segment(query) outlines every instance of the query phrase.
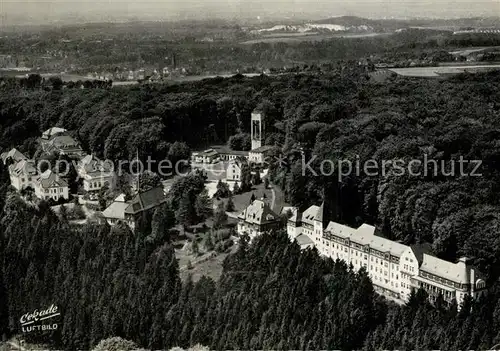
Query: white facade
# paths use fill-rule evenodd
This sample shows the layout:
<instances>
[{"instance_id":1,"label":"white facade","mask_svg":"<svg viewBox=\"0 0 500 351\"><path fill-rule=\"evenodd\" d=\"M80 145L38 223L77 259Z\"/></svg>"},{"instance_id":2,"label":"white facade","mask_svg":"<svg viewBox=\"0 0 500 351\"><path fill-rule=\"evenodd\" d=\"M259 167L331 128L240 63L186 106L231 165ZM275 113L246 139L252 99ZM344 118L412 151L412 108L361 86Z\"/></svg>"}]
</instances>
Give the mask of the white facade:
<instances>
[{"instance_id":1,"label":"white facade","mask_svg":"<svg viewBox=\"0 0 500 351\"><path fill-rule=\"evenodd\" d=\"M15 189L19 191L27 187L31 187L34 188L34 181L36 177L37 173L34 161L30 160L22 160L18 162L9 166L9 173L11 184Z\"/></svg>"},{"instance_id":2,"label":"white facade","mask_svg":"<svg viewBox=\"0 0 500 351\"><path fill-rule=\"evenodd\" d=\"M107 164L92 155L86 155L78 164L77 173L83 180L83 187L85 191L90 192L97 191L106 186L111 189L115 188L116 178L112 164Z\"/></svg>"},{"instance_id":3,"label":"white facade","mask_svg":"<svg viewBox=\"0 0 500 351\"><path fill-rule=\"evenodd\" d=\"M192 160L196 163L208 164L215 163L218 159L219 157L218 152L212 149L209 149L202 152L192 154Z\"/></svg>"},{"instance_id":4,"label":"white facade","mask_svg":"<svg viewBox=\"0 0 500 351\"><path fill-rule=\"evenodd\" d=\"M229 181L234 181L239 182L241 181L242 171L242 163L235 160L234 160L229 163L227 168L226 171L226 180Z\"/></svg>"},{"instance_id":5,"label":"white facade","mask_svg":"<svg viewBox=\"0 0 500 351\"><path fill-rule=\"evenodd\" d=\"M237 233L240 235L248 234L252 241L257 236L269 231L277 229L280 227L281 221L279 216L271 210L270 206L263 200L255 200L238 215Z\"/></svg>"},{"instance_id":6,"label":"white facade","mask_svg":"<svg viewBox=\"0 0 500 351\"><path fill-rule=\"evenodd\" d=\"M295 220L300 216L290 218L287 225L287 230L289 238L294 241L298 235L305 235L311 239L318 251L323 256L341 260L352 265L356 271L362 268L366 270L372 281L375 291L398 302L404 302L408 300L412 290L422 288L428 293L431 300L440 294L447 302L456 301L459 307L467 294L475 298L484 293L486 286L485 281L479 277L479 272L469 265L467 259L463 258L457 263L445 261L424 252L423 246L409 246L375 235L375 227L365 224L356 229L334 222L330 222L324 231L322 219L323 206L312 206L303 213L300 221Z\"/></svg>"},{"instance_id":7,"label":"white facade","mask_svg":"<svg viewBox=\"0 0 500 351\"><path fill-rule=\"evenodd\" d=\"M249 153L249 157L248 158L249 162L257 164L264 164L267 158L270 154L272 150L273 146L262 146L256 149L252 149Z\"/></svg>"},{"instance_id":8,"label":"white facade","mask_svg":"<svg viewBox=\"0 0 500 351\"><path fill-rule=\"evenodd\" d=\"M37 177L34 181L35 196L41 199L46 200L52 199L56 201L60 198L69 199L69 189L67 183L57 175L49 169Z\"/></svg>"},{"instance_id":9,"label":"white facade","mask_svg":"<svg viewBox=\"0 0 500 351\"><path fill-rule=\"evenodd\" d=\"M300 235L302 234L302 227L300 224L300 212L299 212L297 207L283 207L282 211L281 211L280 215L284 215L290 213L291 213L291 217L288 219L286 228L289 239L292 241Z\"/></svg>"}]
</instances>

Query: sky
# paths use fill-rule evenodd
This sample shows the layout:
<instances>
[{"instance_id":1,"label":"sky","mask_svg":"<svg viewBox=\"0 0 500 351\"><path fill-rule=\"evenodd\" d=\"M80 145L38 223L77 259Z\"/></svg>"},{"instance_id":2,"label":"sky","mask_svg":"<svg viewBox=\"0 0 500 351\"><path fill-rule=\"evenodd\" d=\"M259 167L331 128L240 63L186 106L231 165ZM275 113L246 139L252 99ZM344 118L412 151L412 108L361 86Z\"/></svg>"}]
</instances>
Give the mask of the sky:
<instances>
[{"instance_id":1,"label":"sky","mask_svg":"<svg viewBox=\"0 0 500 351\"><path fill-rule=\"evenodd\" d=\"M155 1L113 0L0 0L0 21L12 22L19 18L29 17L42 21L47 21L79 16L91 19L130 17L134 16L140 19L147 19L214 18L247 18L260 16L262 18L271 17L275 18L280 16L287 17L293 16L305 18L322 18L346 15L352 15L371 18L400 18L419 17L448 18L482 16L500 16L500 0L454 0L314 0L159 0Z\"/></svg>"}]
</instances>

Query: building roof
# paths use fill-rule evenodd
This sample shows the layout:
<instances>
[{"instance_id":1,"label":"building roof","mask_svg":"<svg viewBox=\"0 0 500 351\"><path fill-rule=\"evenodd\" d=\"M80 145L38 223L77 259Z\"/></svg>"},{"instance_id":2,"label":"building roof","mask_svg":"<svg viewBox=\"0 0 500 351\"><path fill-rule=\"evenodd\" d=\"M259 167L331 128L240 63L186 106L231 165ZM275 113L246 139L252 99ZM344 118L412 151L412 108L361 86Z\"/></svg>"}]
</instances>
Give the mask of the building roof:
<instances>
[{"instance_id":1,"label":"building roof","mask_svg":"<svg viewBox=\"0 0 500 351\"><path fill-rule=\"evenodd\" d=\"M233 150L226 146L213 146L210 148L221 154L227 155L244 156L248 156L249 152L247 151L241 151Z\"/></svg>"},{"instance_id":2,"label":"building roof","mask_svg":"<svg viewBox=\"0 0 500 351\"><path fill-rule=\"evenodd\" d=\"M331 221L325 230L325 232L328 232L340 237L345 238L349 238L355 230L355 229L342 224Z\"/></svg>"},{"instance_id":3,"label":"building roof","mask_svg":"<svg viewBox=\"0 0 500 351\"><path fill-rule=\"evenodd\" d=\"M158 206L165 202L166 200L163 187L156 187L144 192L138 194L130 201L127 203L129 204L125 210L125 213L130 214L136 214L150 209Z\"/></svg>"},{"instance_id":4,"label":"building roof","mask_svg":"<svg viewBox=\"0 0 500 351\"><path fill-rule=\"evenodd\" d=\"M241 160L237 159L232 159L234 160L229 161L228 166L227 168L229 169L230 167L235 166L241 169L243 165L243 162Z\"/></svg>"},{"instance_id":5,"label":"building roof","mask_svg":"<svg viewBox=\"0 0 500 351\"><path fill-rule=\"evenodd\" d=\"M269 151L273 149L274 147L275 146L265 145L258 148L254 149L249 152L254 153L264 153Z\"/></svg>"},{"instance_id":6,"label":"building roof","mask_svg":"<svg viewBox=\"0 0 500 351\"><path fill-rule=\"evenodd\" d=\"M83 175L96 176L106 176L110 175L113 171L113 164L110 162L104 162L99 159L93 155L87 155L78 163L78 170L81 176Z\"/></svg>"},{"instance_id":7,"label":"building roof","mask_svg":"<svg viewBox=\"0 0 500 351\"><path fill-rule=\"evenodd\" d=\"M48 169L37 177L35 180L42 188L47 189L45 188L60 187L66 187L68 186L67 182L49 169Z\"/></svg>"},{"instance_id":8,"label":"building roof","mask_svg":"<svg viewBox=\"0 0 500 351\"><path fill-rule=\"evenodd\" d=\"M269 206L265 201L261 200L255 200L238 215L238 219L243 220L246 222L260 225L275 222L280 220L279 216L274 212L273 212Z\"/></svg>"},{"instance_id":9,"label":"building roof","mask_svg":"<svg viewBox=\"0 0 500 351\"><path fill-rule=\"evenodd\" d=\"M121 194L117 197L116 197L114 201L117 202L126 202L125 199L125 194L121 193L123 194Z\"/></svg>"},{"instance_id":10,"label":"building roof","mask_svg":"<svg viewBox=\"0 0 500 351\"><path fill-rule=\"evenodd\" d=\"M15 148L13 148L8 152L2 153L0 156L0 157L5 165L6 162L8 158L12 159L14 162L18 162L22 160L26 160L28 158L27 157Z\"/></svg>"},{"instance_id":11,"label":"building roof","mask_svg":"<svg viewBox=\"0 0 500 351\"><path fill-rule=\"evenodd\" d=\"M388 253L399 258L408 247L408 246L402 244L379 236L375 235L375 227L365 224L356 229L340 224L334 222L330 222L326 229L326 231L343 238L349 238L351 241L363 246L367 245L371 248L381 252Z\"/></svg>"},{"instance_id":12,"label":"building roof","mask_svg":"<svg viewBox=\"0 0 500 351\"><path fill-rule=\"evenodd\" d=\"M322 223L323 221L324 204L324 201L320 206L317 212L316 213L314 220Z\"/></svg>"},{"instance_id":13,"label":"building roof","mask_svg":"<svg viewBox=\"0 0 500 351\"><path fill-rule=\"evenodd\" d=\"M57 134L64 133L68 132L67 131L66 129L58 127L53 127L43 132L42 137L42 139L48 140L50 139Z\"/></svg>"},{"instance_id":14,"label":"building roof","mask_svg":"<svg viewBox=\"0 0 500 351\"><path fill-rule=\"evenodd\" d=\"M33 160L22 160L18 162L9 166L9 173L18 177L23 175L27 176L31 176L36 175L37 171L35 164Z\"/></svg>"},{"instance_id":15,"label":"building roof","mask_svg":"<svg viewBox=\"0 0 500 351\"><path fill-rule=\"evenodd\" d=\"M285 214L289 211L291 211L292 215L288 220L288 221L296 223L300 223L301 221L301 213L297 207L286 206L282 208L280 212L280 215L284 215Z\"/></svg>"},{"instance_id":16,"label":"building roof","mask_svg":"<svg viewBox=\"0 0 500 351\"><path fill-rule=\"evenodd\" d=\"M212 149L209 149L199 152L192 153L192 156L195 157L213 157L218 155L218 153L216 150Z\"/></svg>"},{"instance_id":17,"label":"building roof","mask_svg":"<svg viewBox=\"0 0 500 351\"><path fill-rule=\"evenodd\" d=\"M424 253L427 254L431 255L432 251L431 249L431 245L427 243L423 243L425 244L419 244L411 245L410 247L414 254L419 264L420 265L421 265L423 261L423 257Z\"/></svg>"},{"instance_id":18,"label":"building roof","mask_svg":"<svg viewBox=\"0 0 500 351\"><path fill-rule=\"evenodd\" d=\"M463 268L466 266L461 262L455 263L449 262L427 254L423 254L423 261L420 270L449 280L457 283L464 284L468 284L467 274L467 270Z\"/></svg>"},{"instance_id":19,"label":"building roof","mask_svg":"<svg viewBox=\"0 0 500 351\"><path fill-rule=\"evenodd\" d=\"M313 205L314 206L311 206L303 212L302 217L302 222L310 225L314 225L314 222L318 216L318 212L321 210L322 213L322 207L317 206ZM322 219L322 214L320 216Z\"/></svg>"},{"instance_id":20,"label":"building roof","mask_svg":"<svg viewBox=\"0 0 500 351\"><path fill-rule=\"evenodd\" d=\"M120 201L116 201L116 200L102 212L103 217L108 218L117 219L121 219L121 220L125 219L125 210L130 205L126 202Z\"/></svg>"},{"instance_id":21,"label":"building roof","mask_svg":"<svg viewBox=\"0 0 500 351\"><path fill-rule=\"evenodd\" d=\"M315 244L314 243L307 235L301 234L294 238L298 241L297 242L301 247L302 248L308 246Z\"/></svg>"},{"instance_id":22,"label":"building roof","mask_svg":"<svg viewBox=\"0 0 500 351\"><path fill-rule=\"evenodd\" d=\"M49 143L51 145L59 149L74 148L80 148L79 143L72 138L71 136L67 135L58 135L54 137L53 137Z\"/></svg>"}]
</instances>

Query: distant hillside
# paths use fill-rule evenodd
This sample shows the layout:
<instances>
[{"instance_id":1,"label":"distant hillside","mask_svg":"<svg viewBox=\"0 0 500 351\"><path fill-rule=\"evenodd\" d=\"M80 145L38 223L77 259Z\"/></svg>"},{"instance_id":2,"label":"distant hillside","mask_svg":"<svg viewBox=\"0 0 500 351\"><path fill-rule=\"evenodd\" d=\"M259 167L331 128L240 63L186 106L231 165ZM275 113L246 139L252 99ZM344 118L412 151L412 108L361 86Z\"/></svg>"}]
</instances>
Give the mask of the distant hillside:
<instances>
[{"instance_id":1,"label":"distant hillside","mask_svg":"<svg viewBox=\"0 0 500 351\"><path fill-rule=\"evenodd\" d=\"M407 20L395 19L370 19L353 16L342 16L329 18L303 23L272 23L265 25L262 28L251 31L256 34L275 33L291 33L322 32L328 31L333 32L393 32L399 29L414 27L444 30L457 30L463 28L500 28L500 18L496 17L486 18L480 18L440 19L411 19Z\"/></svg>"}]
</instances>

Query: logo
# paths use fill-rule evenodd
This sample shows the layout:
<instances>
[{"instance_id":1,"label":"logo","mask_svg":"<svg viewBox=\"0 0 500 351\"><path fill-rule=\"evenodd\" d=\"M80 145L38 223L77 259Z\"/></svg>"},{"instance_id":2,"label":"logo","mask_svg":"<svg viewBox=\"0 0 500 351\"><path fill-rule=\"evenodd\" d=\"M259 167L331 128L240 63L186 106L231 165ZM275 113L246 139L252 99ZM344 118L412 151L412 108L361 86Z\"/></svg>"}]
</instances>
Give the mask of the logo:
<instances>
[{"instance_id":1,"label":"logo","mask_svg":"<svg viewBox=\"0 0 500 351\"><path fill-rule=\"evenodd\" d=\"M56 321L56 317L60 316L58 309L53 303L49 308L42 310L35 309L33 312L24 314L20 319L21 326L24 333L36 331L52 331L58 329L58 324Z\"/></svg>"}]
</instances>

